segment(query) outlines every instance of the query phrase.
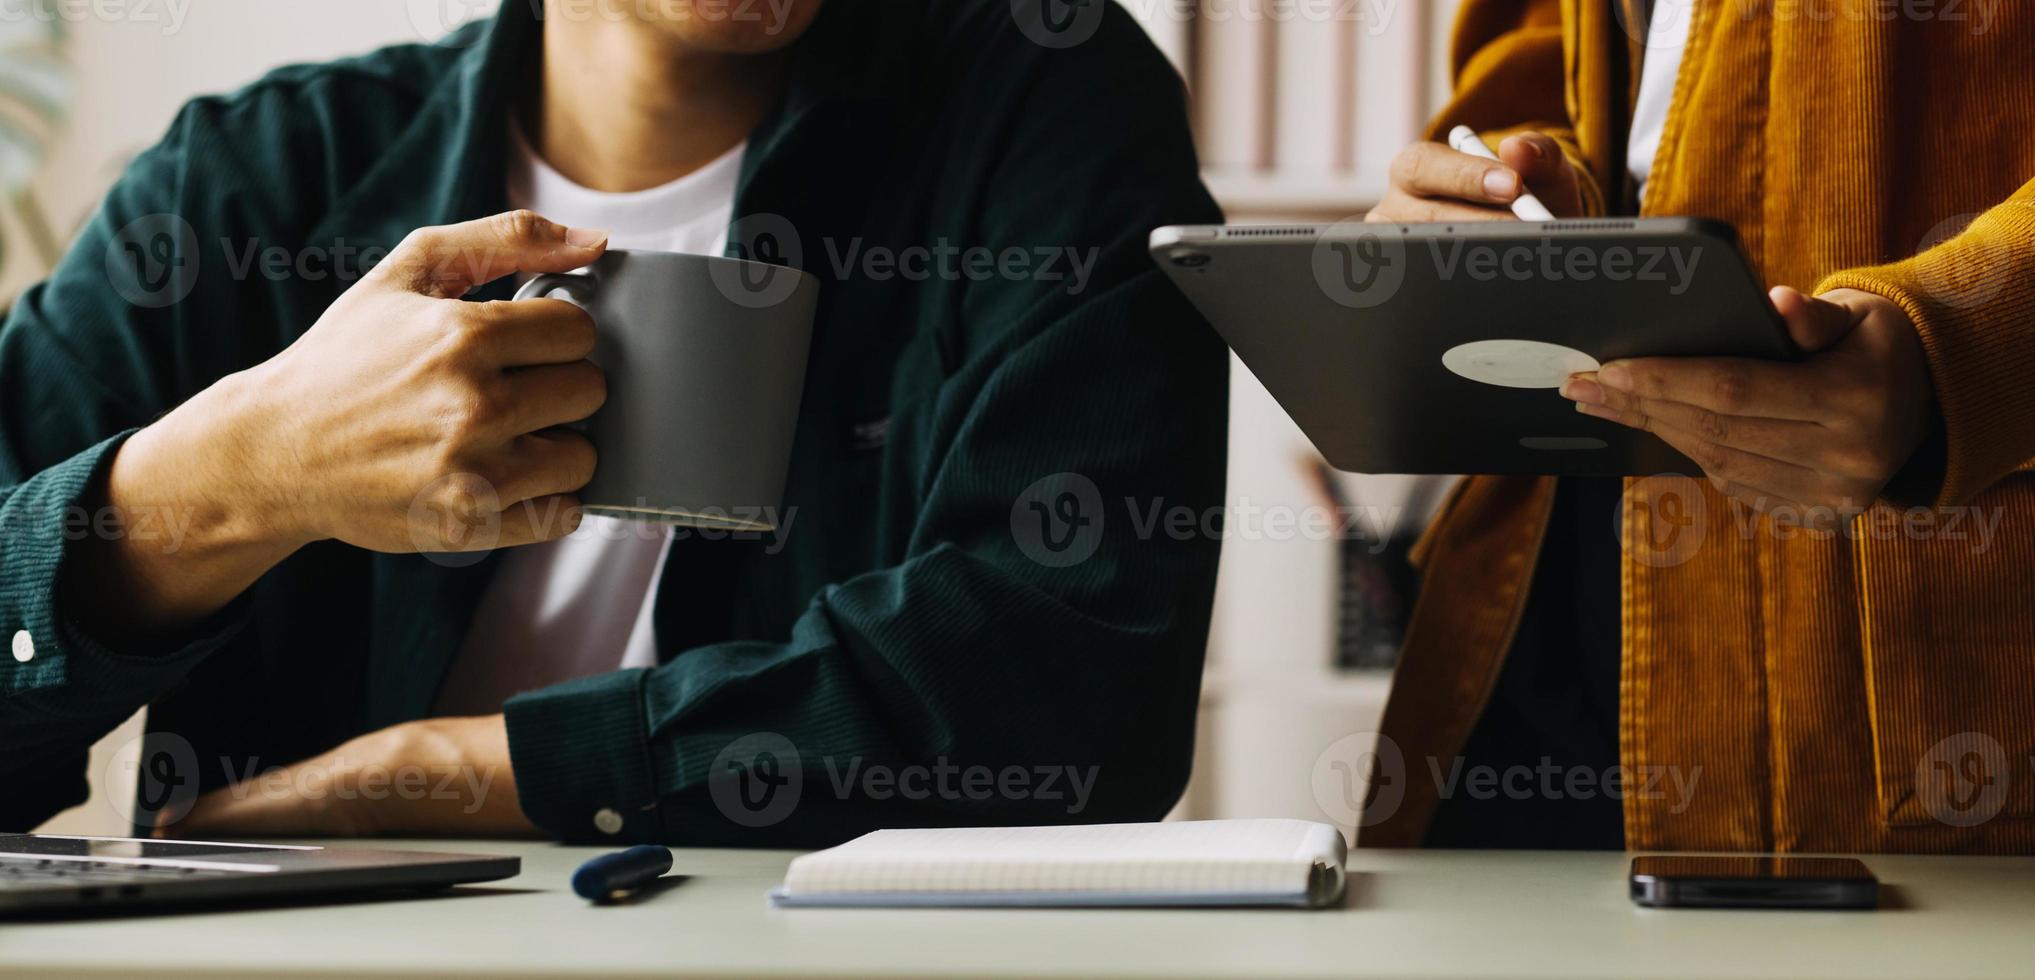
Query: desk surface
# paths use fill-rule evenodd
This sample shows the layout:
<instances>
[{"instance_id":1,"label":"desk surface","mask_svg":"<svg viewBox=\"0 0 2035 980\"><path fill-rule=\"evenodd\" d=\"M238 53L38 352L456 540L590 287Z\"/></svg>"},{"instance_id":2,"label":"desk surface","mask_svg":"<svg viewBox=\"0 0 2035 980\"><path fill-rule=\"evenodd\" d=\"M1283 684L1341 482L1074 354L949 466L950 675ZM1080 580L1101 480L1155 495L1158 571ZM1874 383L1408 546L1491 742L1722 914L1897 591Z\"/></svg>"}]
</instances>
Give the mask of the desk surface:
<instances>
[{"instance_id":1,"label":"desk surface","mask_svg":"<svg viewBox=\"0 0 2035 980\"><path fill-rule=\"evenodd\" d=\"M394 847L520 854L525 872L516 879L425 898L264 910L0 925L0 976L85 977L358 974L395 977L586 974L590 975L1197 976L2026 977L2035 964L2035 859L1870 857L1896 907L1870 913L1665 911L1637 909L1625 897L1625 855L1591 854L1356 851L1349 899L1343 908L1320 911L779 910L768 907L764 894L781 876L790 852L678 850L674 872L691 878L635 906L591 907L566 889L570 871L597 850L531 843L397 842Z\"/></svg>"}]
</instances>

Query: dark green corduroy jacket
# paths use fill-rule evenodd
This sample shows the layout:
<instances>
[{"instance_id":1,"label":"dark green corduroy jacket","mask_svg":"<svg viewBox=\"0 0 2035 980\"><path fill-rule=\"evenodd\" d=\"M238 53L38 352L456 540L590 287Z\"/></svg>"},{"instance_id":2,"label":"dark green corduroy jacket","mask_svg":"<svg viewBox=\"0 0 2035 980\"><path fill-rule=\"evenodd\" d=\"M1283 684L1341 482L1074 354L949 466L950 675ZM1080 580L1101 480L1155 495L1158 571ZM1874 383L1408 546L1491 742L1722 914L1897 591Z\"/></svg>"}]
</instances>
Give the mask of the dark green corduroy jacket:
<instances>
[{"instance_id":1,"label":"dark green corduroy jacket","mask_svg":"<svg viewBox=\"0 0 2035 980\"><path fill-rule=\"evenodd\" d=\"M1178 78L1122 12L1109 3L1080 44L1034 44L1005 0L830 0L795 51L787 97L749 141L730 250L774 254L821 277L821 307L784 505L791 525L782 537L677 541L654 601L661 667L599 675L519 697L506 708L516 778L530 819L558 838L706 844L821 845L882 826L1155 819L1185 785L1219 541L1146 522L1154 507L1204 512L1222 500L1228 363L1219 342L1151 265L1144 242L1155 225L1218 219L1197 175ZM125 435L221 377L273 356L408 230L502 211L508 105L537 61L540 0L508 0L499 16L436 45L402 46L331 64L286 68L233 95L195 100L121 179L52 277L23 295L0 335L0 635L27 634L31 658L0 657L0 829L21 830L84 798L87 747L144 703L198 790L306 757L355 734L426 715L494 563L448 564L320 542L289 558L196 635L120 650L94 639L93 608L121 599L60 589L66 547L92 516L79 510ZM991 267L965 257L976 247L1029 260ZM896 268L869 255L924 255Z\"/></svg>"}]
</instances>

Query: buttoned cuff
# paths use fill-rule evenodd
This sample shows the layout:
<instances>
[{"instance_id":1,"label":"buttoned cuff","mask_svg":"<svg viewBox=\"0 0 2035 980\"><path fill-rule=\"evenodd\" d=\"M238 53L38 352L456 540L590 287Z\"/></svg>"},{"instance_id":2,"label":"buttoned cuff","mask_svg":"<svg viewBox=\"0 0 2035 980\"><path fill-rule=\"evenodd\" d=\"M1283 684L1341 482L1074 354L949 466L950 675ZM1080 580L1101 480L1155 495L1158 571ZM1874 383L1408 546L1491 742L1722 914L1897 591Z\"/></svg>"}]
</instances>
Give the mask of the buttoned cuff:
<instances>
[{"instance_id":1,"label":"buttoned cuff","mask_svg":"<svg viewBox=\"0 0 2035 980\"><path fill-rule=\"evenodd\" d=\"M128 713L169 689L202 659L228 642L247 622L249 605L245 596L169 645L118 650L99 640L91 628L95 604L124 602L124 596L69 595L68 607L58 599L62 565L72 544L106 527L83 498L104 475L119 447L135 430L127 430L42 471L12 489L0 504L0 636L7 640L6 654L0 654L0 698L64 688L63 714Z\"/></svg>"},{"instance_id":2,"label":"buttoned cuff","mask_svg":"<svg viewBox=\"0 0 2035 980\"><path fill-rule=\"evenodd\" d=\"M653 781L644 700L645 669L629 669L570 681L511 699L504 710L513 768L522 809L534 825L560 840L587 842L661 842L664 838Z\"/></svg>"}]
</instances>

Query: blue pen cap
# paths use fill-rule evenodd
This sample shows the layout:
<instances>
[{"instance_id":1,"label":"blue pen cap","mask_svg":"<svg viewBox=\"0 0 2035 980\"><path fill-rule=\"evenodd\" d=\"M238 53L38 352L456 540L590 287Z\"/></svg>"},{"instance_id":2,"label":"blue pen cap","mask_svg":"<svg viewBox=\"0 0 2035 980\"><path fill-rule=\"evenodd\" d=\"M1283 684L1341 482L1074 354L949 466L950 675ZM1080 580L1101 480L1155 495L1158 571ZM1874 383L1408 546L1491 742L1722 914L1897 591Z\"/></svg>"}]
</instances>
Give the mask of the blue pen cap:
<instances>
[{"instance_id":1,"label":"blue pen cap","mask_svg":"<svg viewBox=\"0 0 2035 980\"><path fill-rule=\"evenodd\" d=\"M575 893L589 900L603 900L615 893L633 891L664 875L674 864L668 848L655 845L640 845L623 851L598 856L587 861L574 873L571 884Z\"/></svg>"}]
</instances>

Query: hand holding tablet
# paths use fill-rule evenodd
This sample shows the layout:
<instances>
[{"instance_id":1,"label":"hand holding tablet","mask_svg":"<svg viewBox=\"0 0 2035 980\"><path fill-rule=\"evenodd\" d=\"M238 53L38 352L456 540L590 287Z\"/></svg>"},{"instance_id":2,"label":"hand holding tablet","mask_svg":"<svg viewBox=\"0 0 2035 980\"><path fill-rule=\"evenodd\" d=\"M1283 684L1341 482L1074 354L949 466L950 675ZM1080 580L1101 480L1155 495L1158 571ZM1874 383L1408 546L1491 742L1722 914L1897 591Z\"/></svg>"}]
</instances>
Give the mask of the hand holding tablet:
<instances>
[{"instance_id":1,"label":"hand holding tablet","mask_svg":"<svg viewBox=\"0 0 2035 980\"><path fill-rule=\"evenodd\" d=\"M1897 304L1873 294L1843 289L1813 299L1785 286L1764 294L1727 226L1695 219L1656 218L1527 223L1355 224L1271 228L1171 227L1154 231L1151 252L1334 466L1355 472L1707 476L1716 487L1762 512L1786 508L1807 524L1826 525L1868 508L1936 427L1931 379L1914 324Z\"/></svg>"},{"instance_id":2,"label":"hand holding tablet","mask_svg":"<svg viewBox=\"0 0 2035 980\"><path fill-rule=\"evenodd\" d=\"M1357 472L1588 475L1699 474L1699 465L1651 433L1579 412L1555 393L1570 377L1609 362L1644 357L1729 357L1773 361L1792 360L1797 351L1725 225L1695 219L1661 218L1556 222L1372 223L1266 228L1209 226L1160 228L1151 238L1154 257L1336 468Z\"/></svg>"},{"instance_id":3,"label":"hand holding tablet","mask_svg":"<svg viewBox=\"0 0 2035 980\"><path fill-rule=\"evenodd\" d=\"M1905 312L1889 299L1858 290L1835 290L1813 299L1789 287L1775 287L1769 295L1795 343L1810 355L1796 364L1769 364L1725 358L1647 358L1611 363L1602 372L1582 374L1561 388L1582 413L1653 433L1701 465L1718 488L1761 511L1790 508L1813 525L1825 525L1859 513L1877 499L1935 427L1931 377L1917 332Z\"/></svg>"}]
</instances>

